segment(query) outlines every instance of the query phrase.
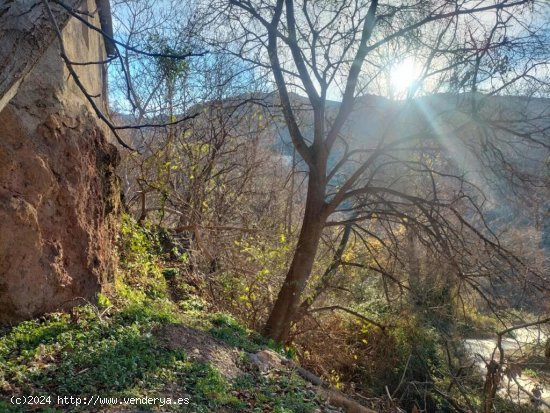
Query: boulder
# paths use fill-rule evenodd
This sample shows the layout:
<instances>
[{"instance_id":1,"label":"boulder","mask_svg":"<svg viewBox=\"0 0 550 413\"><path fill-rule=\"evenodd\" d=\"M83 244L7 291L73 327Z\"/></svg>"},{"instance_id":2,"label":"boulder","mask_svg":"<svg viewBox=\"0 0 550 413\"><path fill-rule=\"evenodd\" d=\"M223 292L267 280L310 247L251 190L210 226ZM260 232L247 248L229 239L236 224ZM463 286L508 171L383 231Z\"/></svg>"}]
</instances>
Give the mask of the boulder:
<instances>
[{"instance_id":1,"label":"boulder","mask_svg":"<svg viewBox=\"0 0 550 413\"><path fill-rule=\"evenodd\" d=\"M109 142L109 132L97 118L85 97L70 77L59 54L59 45L56 40L45 52L19 86L16 94L0 112L0 323L10 323L95 300L97 293L107 288L114 272L113 245L117 212L119 208L119 192L115 169L119 157L116 147ZM101 35L83 30L83 25L73 19L68 23L63 32L65 46L73 61L96 61L106 58ZM78 66L79 78L93 94L105 90L103 65ZM84 2L91 12L95 9L95 1ZM105 100L99 96L96 101L104 108Z\"/></svg>"}]
</instances>

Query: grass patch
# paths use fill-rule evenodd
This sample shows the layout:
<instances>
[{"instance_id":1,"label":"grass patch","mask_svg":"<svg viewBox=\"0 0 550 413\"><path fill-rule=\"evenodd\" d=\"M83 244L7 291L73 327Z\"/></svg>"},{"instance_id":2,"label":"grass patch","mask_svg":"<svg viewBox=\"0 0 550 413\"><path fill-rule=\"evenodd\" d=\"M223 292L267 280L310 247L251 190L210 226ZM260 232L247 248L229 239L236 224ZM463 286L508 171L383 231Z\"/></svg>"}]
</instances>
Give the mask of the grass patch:
<instances>
[{"instance_id":1,"label":"grass patch","mask_svg":"<svg viewBox=\"0 0 550 413\"><path fill-rule=\"evenodd\" d=\"M262 376L255 374L248 374L237 378L235 385L235 391L239 398L249 405L255 406L252 410L244 410L247 411L260 412L269 411L281 413L310 413L315 411L319 406L320 401L314 392L306 388L303 381L295 373L289 372L282 372L278 375L274 376Z\"/></svg>"},{"instance_id":2,"label":"grass patch","mask_svg":"<svg viewBox=\"0 0 550 413\"><path fill-rule=\"evenodd\" d=\"M10 395L61 396L89 397L95 395L102 397L189 397L189 405L162 405L162 411L202 412L223 411L248 412L313 412L319 403L311 391L305 389L304 381L290 373L267 377L249 369L241 376L232 381L227 380L214 366L191 359L185 352L169 350L152 335L153 328L178 321L184 314L178 313L178 306L163 299L146 299L139 303L133 302L105 316L92 306L75 308L71 314L52 314L39 320L24 322L3 333L0 339L0 412L21 412L26 411L9 403ZM213 336L229 344L247 351L256 351L266 345L228 315L219 313L211 316L203 313L201 323ZM95 409L83 406L55 406L55 401L47 411L81 412ZM160 407L139 405L140 410Z\"/></svg>"},{"instance_id":3,"label":"grass patch","mask_svg":"<svg viewBox=\"0 0 550 413\"><path fill-rule=\"evenodd\" d=\"M166 280L181 282L177 269L170 267L163 269L160 257L158 236L153 228L140 227L128 216L123 217L119 241L121 268L116 281L114 294L110 296L98 295L98 307L89 305L72 309L70 314L62 313L49 314L39 319L23 322L13 327L0 329L0 412L15 413L31 410L49 413L97 411L96 407L57 404L57 396L128 398L189 398L189 405L135 405L134 409L185 412L308 412L314 411L318 401L305 387L302 380L290 373L267 377L243 364L244 374L230 381L213 365L196 360L182 350L171 350L153 334L160 326L183 322L193 328L207 332L224 343L244 351L253 352L269 346L280 351L276 346L241 325L230 315L222 313L209 314L205 302L183 284L177 304L171 300ZM14 406L9 401L12 395L25 396L52 396L50 406ZM120 410L121 406L103 405L101 411Z\"/></svg>"}]
</instances>

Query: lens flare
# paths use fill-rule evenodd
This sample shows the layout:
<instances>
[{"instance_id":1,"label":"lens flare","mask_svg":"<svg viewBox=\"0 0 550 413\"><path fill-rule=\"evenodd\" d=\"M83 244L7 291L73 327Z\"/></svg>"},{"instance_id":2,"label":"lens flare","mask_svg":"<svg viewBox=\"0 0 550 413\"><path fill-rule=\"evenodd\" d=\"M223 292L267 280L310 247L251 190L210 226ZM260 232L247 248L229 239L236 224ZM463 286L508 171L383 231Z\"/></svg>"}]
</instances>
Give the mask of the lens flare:
<instances>
[{"instance_id":1,"label":"lens flare","mask_svg":"<svg viewBox=\"0 0 550 413\"><path fill-rule=\"evenodd\" d=\"M391 95L396 98L401 99L406 97L411 90L411 89L420 78L422 73L422 68L420 64L418 64L414 58L408 57L392 66L390 74L390 81Z\"/></svg>"}]
</instances>

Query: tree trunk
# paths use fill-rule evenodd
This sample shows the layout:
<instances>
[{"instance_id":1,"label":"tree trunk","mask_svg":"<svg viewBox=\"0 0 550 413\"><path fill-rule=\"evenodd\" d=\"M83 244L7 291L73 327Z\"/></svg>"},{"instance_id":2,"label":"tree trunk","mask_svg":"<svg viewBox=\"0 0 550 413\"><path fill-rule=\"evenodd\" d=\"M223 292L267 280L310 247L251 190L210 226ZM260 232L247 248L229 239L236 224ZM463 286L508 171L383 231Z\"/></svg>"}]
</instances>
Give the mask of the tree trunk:
<instances>
[{"instance_id":1,"label":"tree trunk","mask_svg":"<svg viewBox=\"0 0 550 413\"><path fill-rule=\"evenodd\" d=\"M317 250L326 219L324 208L325 190L325 180L318 173L312 172L309 179L305 211L302 226L294 255L284 282L263 331L264 336L283 344L288 338L292 321L299 307L302 292L311 273Z\"/></svg>"},{"instance_id":2,"label":"tree trunk","mask_svg":"<svg viewBox=\"0 0 550 413\"><path fill-rule=\"evenodd\" d=\"M413 228L408 226L406 229L406 241L404 247L406 255L407 261L408 281L410 289L409 292L409 301L413 306L417 306L421 304L423 291L425 287L421 279L421 270L419 257L417 247L417 237Z\"/></svg>"},{"instance_id":3,"label":"tree trunk","mask_svg":"<svg viewBox=\"0 0 550 413\"><path fill-rule=\"evenodd\" d=\"M293 319L295 323L301 320L315 301L323 294L324 294L329 287L330 283L341 264L343 254L347 246L353 225L349 223L345 225L343 234L338 247L335 252L331 263L326 269L320 279L312 294L302 301Z\"/></svg>"}]
</instances>

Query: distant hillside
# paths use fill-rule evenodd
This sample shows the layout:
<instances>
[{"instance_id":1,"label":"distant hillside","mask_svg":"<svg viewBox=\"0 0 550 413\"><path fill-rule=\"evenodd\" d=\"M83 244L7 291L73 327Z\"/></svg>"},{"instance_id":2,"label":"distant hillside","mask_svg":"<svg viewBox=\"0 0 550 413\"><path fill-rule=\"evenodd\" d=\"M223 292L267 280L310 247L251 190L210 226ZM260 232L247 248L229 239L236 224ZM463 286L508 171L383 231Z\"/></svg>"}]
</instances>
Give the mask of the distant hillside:
<instances>
[{"instance_id":1,"label":"distant hillside","mask_svg":"<svg viewBox=\"0 0 550 413\"><path fill-rule=\"evenodd\" d=\"M329 160L329 167L334 165L341 157L344 150L371 149L386 135L398 136L436 134L446 156L456 169L465 171L466 177L484 190L492 205L487 218L494 223L514 221L521 226L534 224L533 212L538 214L543 245L550 251L550 203L548 194L550 133L550 99L509 96L488 96L468 93L459 95L441 94L422 97L408 101L394 101L376 95L366 95L358 98L341 137L334 147ZM222 111L229 119L234 132L256 130L264 136L264 144L291 160L293 148L280 106L278 95L257 93L208 102L192 107L187 114L175 118L196 115L190 122L202 122L215 111ZM313 129L313 114L308 99L296 94L290 94L298 123L306 140L312 141ZM139 133L128 134L129 143L138 148L158 130L151 128ZM538 189L535 194L528 191L524 195L521 178L533 175L539 175ZM326 110L328 124L336 115L341 103L328 100ZM119 122L130 124L136 120L130 115L119 115ZM166 122L166 115L146 120L150 124ZM499 162L497 156L503 156L506 163L505 168L497 171ZM517 176L511 176L507 168L517 168ZM535 200L535 204L527 205L515 202L519 199L531 203ZM492 141L498 141L498 145L489 146ZM175 127L183 128L186 122ZM267 125L261 128L262 121Z\"/></svg>"}]
</instances>

